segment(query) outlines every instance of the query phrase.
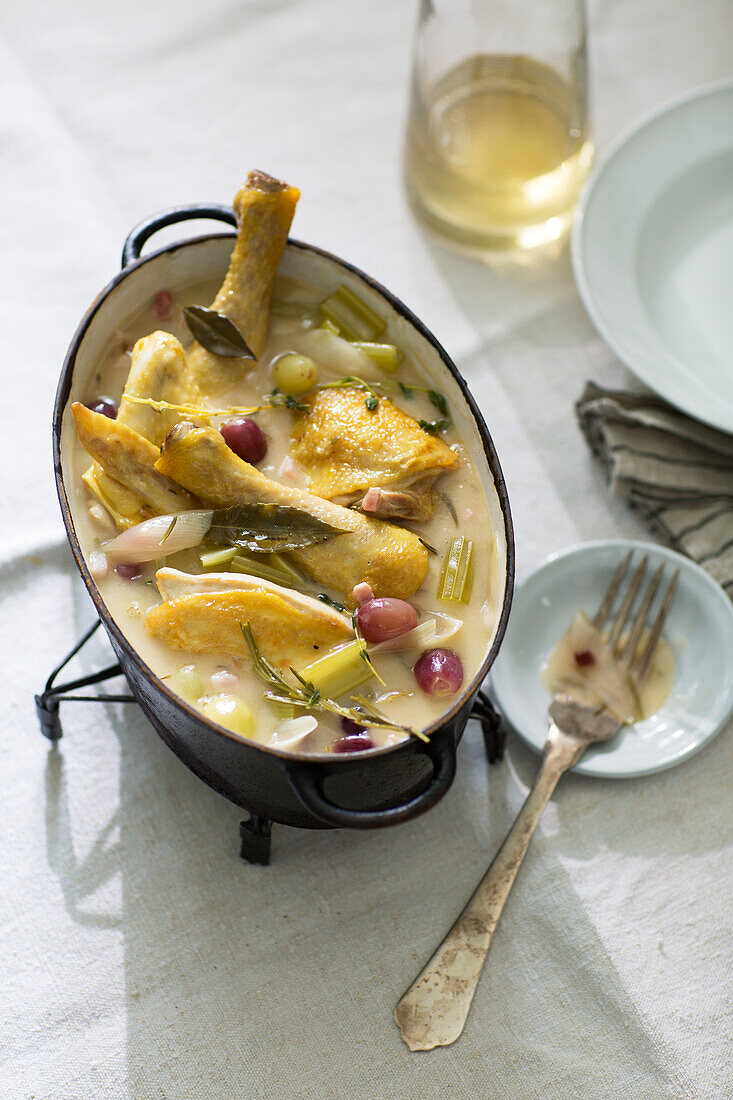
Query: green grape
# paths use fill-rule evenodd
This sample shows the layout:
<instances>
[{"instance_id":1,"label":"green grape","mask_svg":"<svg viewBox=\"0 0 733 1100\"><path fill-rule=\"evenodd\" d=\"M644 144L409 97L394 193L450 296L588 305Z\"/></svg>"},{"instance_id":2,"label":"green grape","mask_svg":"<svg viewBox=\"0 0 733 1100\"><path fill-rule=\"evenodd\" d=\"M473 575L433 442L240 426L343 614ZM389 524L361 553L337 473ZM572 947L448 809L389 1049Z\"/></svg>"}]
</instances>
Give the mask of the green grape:
<instances>
[{"instance_id":1,"label":"green grape","mask_svg":"<svg viewBox=\"0 0 733 1100\"><path fill-rule=\"evenodd\" d=\"M289 353L280 357L275 363L273 376L276 386L285 393L296 395L302 394L312 389L318 382L319 374L317 365L313 360L306 356L294 353Z\"/></svg>"}]
</instances>

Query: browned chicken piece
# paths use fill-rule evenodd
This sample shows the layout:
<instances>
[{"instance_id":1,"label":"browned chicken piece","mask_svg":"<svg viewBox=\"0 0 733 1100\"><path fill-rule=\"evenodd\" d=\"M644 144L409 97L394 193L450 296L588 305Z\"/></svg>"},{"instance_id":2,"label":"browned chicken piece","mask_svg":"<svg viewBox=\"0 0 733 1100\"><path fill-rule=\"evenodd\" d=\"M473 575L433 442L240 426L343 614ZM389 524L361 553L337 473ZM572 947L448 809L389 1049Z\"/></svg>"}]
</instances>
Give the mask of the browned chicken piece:
<instances>
[{"instance_id":1,"label":"browned chicken piece","mask_svg":"<svg viewBox=\"0 0 733 1100\"><path fill-rule=\"evenodd\" d=\"M132 396L147 397L172 403L180 403L186 400L186 357L179 341L169 333L159 331L137 341L132 352L131 366L116 421L127 426L159 447L168 431L181 418L178 413L157 410L130 400ZM88 489L103 505L120 528L140 522L152 514L150 508L138 494L104 471L98 463L94 463L85 473L82 478Z\"/></svg>"},{"instance_id":2,"label":"browned chicken piece","mask_svg":"<svg viewBox=\"0 0 733 1100\"><path fill-rule=\"evenodd\" d=\"M459 458L443 441L423 429L415 419L402 411L388 397L380 397L377 408L371 411L366 406L364 392L360 389L341 387L321 390L307 400L310 412L296 414L290 449L291 454L308 476L310 491L316 495L346 504L358 503L363 511L389 519L426 520L433 512L432 486L441 473L454 469L459 465Z\"/></svg>"},{"instance_id":3,"label":"browned chicken piece","mask_svg":"<svg viewBox=\"0 0 733 1100\"><path fill-rule=\"evenodd\" d=\"M156 573L156 583L165 602L148 613L146 628L169 645L195 653L221 653L237 658L250 655L238 623L249 620L260 652L269 660L285 669L292 663L306 663L314 659L315 649L324 650L353 638L353 629L350 620L318 600L261 579L233 573L191 575L166 567Z\"/></svg>"},{"instance_id":4,"label":"browned chicken piece","mask_svg":"<svg viewBox=\"0 0 733 1100\"><path fill-rule=\"evenodd\" d=\"M258 357L263 351L267 337L271 294L276 271L284 250L295 209L300 193L296 188L255 170L249 174L246 182L236 196L233 204L239 228L227 275L211 307L228 317L239 329L253 353ZM252 360L216 356L195 342L187 352L188 366L188 400L195 405L205 395L213 396L230 386L250 368Z\"/></svg>"},{"instance_id":5,"label":"browned chicken piece","mask_svg":"<svg viewBox=\"0 0 733 1100\"><path fill-rule=\"evenodd\" d=\"M145 624L149 633L174 648L197 654L218 654L237 659L251 657L240 625L249 621L259 650L266 659L282 669L312 661L317 650L326 650L353 637L348 619L340 615L326 616L322 614L323 606L302 596L300 606L287 597L287 590L274 591L278 587L253 580L249 586L234 590L193 592L162 603L148 611Z\"/></svg>"},{"instance_id":6,"label":"browned chicken piece","mask_svg":"<svg viewBox=\"0 0 733 1100\"><path fill-rule=\"evenodd\" d=\"M177 512L195 507L198 502L184 488L175 484L157 470L154 466L160 454L159 448L129 427L87 408L78 401L71 406L79 440L82 446L101 469L104 491L110 486L104 475L110 479L113 492L116 483L122 485L128 492L120 503L126 506L125 520L135 522L150 516ZM133 515L128 514L134 507L137 512Z\"/></svg>"},{"instance_id":7,"label":"browned chicken piece","mask_svg":"<svg viewBox=\"0 0 733 1100\"><path fill-rule=\"evenodd\" d=\"M375 595L408 598L423 584L427 571L427 551L415 534L402 528L370 518L296 488L286 487L268 478L254 467L238 458L227 446L219 432L211 428L182 423L174 428L165 440L156 468L215 507L226 508L252 502L273 503L299 509L344 531L325 542L290 552L293 559L316 580L339 591L349 599L355 584L364 581L371 585Z\"/></svg>"},{"instance_id":8,"label":"browned chicken piece","mask_svg":"<svg viewBox=\"0 0 733 1100\"><path fill-rule=\"evenodd\" d=\"M132 397L148 398L178 405L188 403L187 363L186 355L178 339L169 333L157 331L137 341L132 350L131 366L120 404L117 420L160 447L168 431L182 418L179 412L157 409L131 400Z\"/></svg>"}]
</instances>

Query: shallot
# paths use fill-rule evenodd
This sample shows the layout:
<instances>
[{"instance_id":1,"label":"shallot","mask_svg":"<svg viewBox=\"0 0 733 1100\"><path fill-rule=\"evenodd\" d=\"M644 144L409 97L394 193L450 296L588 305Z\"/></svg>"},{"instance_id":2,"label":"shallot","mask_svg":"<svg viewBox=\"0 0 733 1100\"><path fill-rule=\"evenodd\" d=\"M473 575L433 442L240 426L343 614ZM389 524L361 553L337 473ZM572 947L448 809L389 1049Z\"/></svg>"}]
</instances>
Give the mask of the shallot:
<instances>
[{"instance_id":1,"label":"shallot","mask_svg":"<svg viewBox=\"0 0 733 1100\"><path fill-rule=\"evenodd\" d=\"M211 510L191 510L178 513L158 516L131 527L102 545L102 549L112 563L137 563L155 560L198 545L202 540L211 525L213 514Z\"/></svg>"}]
</instances>

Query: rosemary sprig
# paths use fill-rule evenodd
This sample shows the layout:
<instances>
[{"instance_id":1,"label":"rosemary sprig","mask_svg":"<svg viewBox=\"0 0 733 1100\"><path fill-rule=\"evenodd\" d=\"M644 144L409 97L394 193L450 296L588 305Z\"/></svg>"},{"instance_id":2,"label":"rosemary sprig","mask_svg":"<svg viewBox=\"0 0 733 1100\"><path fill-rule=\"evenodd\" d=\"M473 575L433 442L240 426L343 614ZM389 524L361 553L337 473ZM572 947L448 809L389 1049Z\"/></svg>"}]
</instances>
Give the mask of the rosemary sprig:
<instances>
[{"instance_id":1,"label":"rosemary sprig","mask_svg":"<svg viewBox=\"0 0 733 1100\"><path fill-rule=\"evenodd\" d=\"M344 706L323 695L292 668L290 670L298 683L292 684L285 679L282 674L261 655L249 621L239 625L251 655L255 671L268 686L265 696L270 702L290 704L298 708L321 710L349 718L359 724L367 723L373 726L401 731L416 736L424 741L429 740L423 732L389 720L362 695L356 693L351 698L358 708Z\"/></svg>"},{"instance_id":2,"label":"rosemary sprig","mask_svg":"<svg viewBox=\"0 0 733 1100\"><path fill-rule=\"evenodd\" d=\"M372 674L379 682L384 687L388 686L377 671L367 650L367 643L360 632L357 617L355 611L352 617L352 623L355 635L357 640L361 646L359 656L366 664Z\"/></svg>"},{"instance_id":3,"label":"rosemary sprig","mask_svg":"<svg viewBox=\"0 0 733 1100\"><path fill-rule=\"evenodd\" d=\"M343 614L349 614L346 609L345 605L335 600L326 593L319 593L316 598L328 606Z\"/></svg>"}]
</instances>

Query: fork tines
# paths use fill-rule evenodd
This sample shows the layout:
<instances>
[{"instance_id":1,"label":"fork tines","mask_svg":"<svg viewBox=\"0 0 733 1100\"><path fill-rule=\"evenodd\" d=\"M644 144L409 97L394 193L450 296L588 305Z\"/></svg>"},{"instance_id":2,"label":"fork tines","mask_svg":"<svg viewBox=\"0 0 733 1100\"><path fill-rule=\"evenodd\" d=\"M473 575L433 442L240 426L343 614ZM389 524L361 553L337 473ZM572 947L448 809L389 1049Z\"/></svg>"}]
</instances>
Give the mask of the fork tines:
<instances>
[{"instance_id":1,"label":"fork tines","mask_svg":"<svg viewBox=\"0 0 733 1100\"><path fill-rule=\"evenodd\" d=\"M616 654L620 642L624 641L621 652L617 654L620 664L629 670L638 685L643 681L649 669L677 588L679 570L675 571L668 584L655 618L648 624L650 612L664 575L664 564L660 565L651 578L632 616L632 609L645 577L649 556L644 556L628 582L628 586L617 611L613 613L614 605L622 587L626 582L634 551L630 550L614 575L593 621L593 625L601 632L608 625L608 643ZM636 654L644 632L648 627L649 633L641 652Z\"/></svg>"}]
</instances>

